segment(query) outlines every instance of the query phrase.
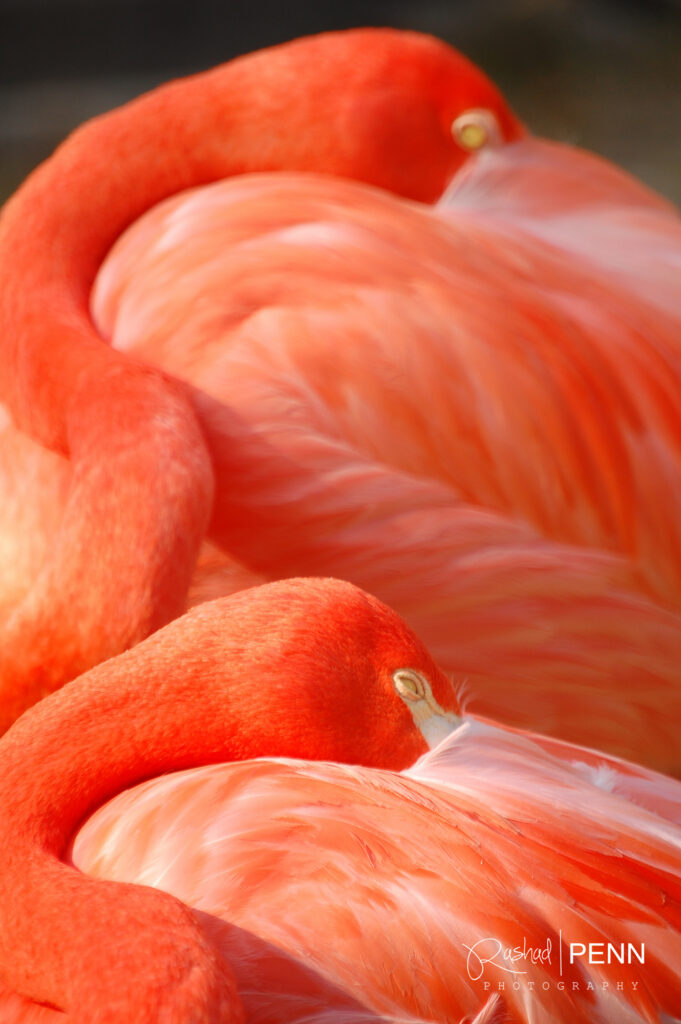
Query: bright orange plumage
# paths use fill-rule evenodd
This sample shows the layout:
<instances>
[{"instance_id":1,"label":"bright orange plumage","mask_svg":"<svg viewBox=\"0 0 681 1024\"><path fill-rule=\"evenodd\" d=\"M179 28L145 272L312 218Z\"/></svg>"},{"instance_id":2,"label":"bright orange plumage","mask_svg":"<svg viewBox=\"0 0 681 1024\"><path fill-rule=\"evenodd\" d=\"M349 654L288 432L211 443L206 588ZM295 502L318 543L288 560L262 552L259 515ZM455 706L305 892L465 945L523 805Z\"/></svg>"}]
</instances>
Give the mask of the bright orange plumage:
<instances>
[{"instance_id":1,"label":"bright orange plumage","mask_svg":"<svg viewBox=\"0 0 681 1024\"><path fill-rule=\"evenodd\" d=\"M290 580L247 591L197 608L117 659L111 659L25 714L0 742L0 978L5 986L34 1002L65 1009L76 1024L183 1023L237 1024L244 1018L230 967L196 917L178 901L138 886L107 886L82 876L59 861L81 819L129 784L180 768L255 757L267 752L403 769L429 748L426 739L435 725L451 727L456 705L451 684L395 613L349 584L332 580ZM116 932L116 957L112 958L105 938Z\"/></svg>"},{"instance_id":2,"label":"bright orange plumage","mask_svg":"<svg viewBox=\"0 0 681 1024\"><path fill-rule=\"evenodd\" d=\"M78 131L6 207L0 225L0 387L16 426L3 423L0 471L8 487L0 518L0 545L12 555L0 598L0 726L86 667L99 666L22 718L0 743L0 962L2 1019L52 1024L63 1006L74 1024L288 1021L294 1000L296 1019L476 1022L671 1020L679 1005L679 795L677 783L594 752L469 721L435 757L399 775L453 719L459 692L467 708L678 770L681 644L681 442L678 272L681 226L675 211L620 172L577 151L531 141L485 76L440 42L411 34L369 30L303 40L169 86ZM569 965L570 992L563 998L554 960L531 965L537 991L491 989L500 967L495 953L476 979L461 966L462 948L557 939L646 944L646 972ZM76 841L75 860L96 874L163 885L180 897L81 876L59 861L81 820L143 777L155 780L103 808ZM348 577L396 609L432 648L456 690L393 612L344 583L284 582L256 591L245 586L295 573ZM364 769L287 762L215 767L179 777L169 771L262 755L362 762ZM186 843L182 820L203 830ZM225 604L200 603L239 590Z\"/></svg>"},{"instance_id":3,"label":"bright orange plumage","mask_svg":"<svg viewBox=\"0 0 681 1024\"><path fill-rule=\"evenodd\" d=\"M213 508L214 468L190 392L170 378L105 345L92 324L88 302L90 288L101 261L120 233L149 207L186 187L256 170L306 170L354 178L425 201L436 199L468 154L452 138L452 121L470 106L491 108L500 138L517 138L523 131L492 84L466 60L434 38L388 30L361 30L300 41L247 57L203 75L168 86L80 129L5 207L0 225L0 355L8 371L0 382L1 393L19 427L44 446L68 456L72 474L58 531L54 531L53 484L31 484L50 538L29 547L20 542L18 563L11 567L7 603L13 605L0 642L1 723L8 724L25 707L82 670L135 643L183 611L192 572ZM13 509L25 501L23 483L9 483ZM12 510L4 518L11 537L25 526ZM29 529L39 528L31 514Z\"/></svg>"}]
</instances>

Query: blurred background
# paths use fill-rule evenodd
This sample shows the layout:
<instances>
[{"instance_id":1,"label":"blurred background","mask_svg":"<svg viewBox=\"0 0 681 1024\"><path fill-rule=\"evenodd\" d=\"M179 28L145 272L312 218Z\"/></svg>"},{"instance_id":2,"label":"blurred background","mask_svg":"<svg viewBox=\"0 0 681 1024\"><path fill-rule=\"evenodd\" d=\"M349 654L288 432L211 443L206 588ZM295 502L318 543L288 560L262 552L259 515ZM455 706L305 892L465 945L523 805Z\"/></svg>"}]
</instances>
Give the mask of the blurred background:
<instances>
[{"instance_id":1,"label":"blurred background","mask_svg":"<svg viewBox=\"0 0 681 1024\"><path fill-rule=\"evenodd\" d=\"M0 0L0 202L5 198L75 125L170 78L206 68L241 53L309 33L366 24L408 27L432 32L454 44L480 65L500 85L521 117L538 133L575 143L608 156L681 205L681 0L384 0L283 3L279 0L231 3L226 0Z\"/></svg>"}]
</instances>

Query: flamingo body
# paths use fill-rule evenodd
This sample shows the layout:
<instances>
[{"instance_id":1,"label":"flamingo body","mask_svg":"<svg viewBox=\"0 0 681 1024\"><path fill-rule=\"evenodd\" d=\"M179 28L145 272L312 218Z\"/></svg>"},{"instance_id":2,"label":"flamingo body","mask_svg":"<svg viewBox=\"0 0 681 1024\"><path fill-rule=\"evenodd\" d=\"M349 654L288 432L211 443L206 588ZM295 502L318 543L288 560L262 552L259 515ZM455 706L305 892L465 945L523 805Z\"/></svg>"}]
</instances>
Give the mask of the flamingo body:
<instances>
[{"instance_id":1,"label":"flamingo body","mask_svg":"<svg viewBox=\"0 0 681 1024\"><path fill-rule=\"evenodd\" d=\"M499 994L506 1024L646 1022L675 1012L681 999L679 877L681 785L600 755L470 720L431 754L401 774L357 767L285 760L209 766L152 780L121 794L94 814L76 836L70 856L76 866L93 877L162 888L194 909L234 972L249 1024L307 1021L469 1021ZM619 953L644 943L643 962L590 964L580 948L591 943L609 944ZM504 960L498 950L541 949L544 959Z\"/></svg>"}]
</instances>

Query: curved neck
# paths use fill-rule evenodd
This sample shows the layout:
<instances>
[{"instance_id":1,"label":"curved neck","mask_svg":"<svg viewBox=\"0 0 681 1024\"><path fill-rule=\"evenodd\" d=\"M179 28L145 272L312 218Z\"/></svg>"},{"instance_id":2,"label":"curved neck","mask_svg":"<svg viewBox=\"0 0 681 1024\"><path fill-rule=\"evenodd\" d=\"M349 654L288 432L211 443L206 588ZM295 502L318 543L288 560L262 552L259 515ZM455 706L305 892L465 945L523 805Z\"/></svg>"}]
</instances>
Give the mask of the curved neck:
<instances>
[{"instance_id":1,"label":"curved neck","mask_svg":"<svg viewBox=\"0 0 681 1024\"><path fill-rule=\"evenodd\" d=\"M181 641L175 622L168 632L157 635L131 652L97 668L24 715L0 742L0 762L9 769L3 780L0 825L0 897L0 976L6 986L34 1000L67 1010L78 1021L95 1020L99 1002L109 1007L112 1022L134 1019L142 1024L156 1020L164 999L169 1001L167 1021L177 1024L190 1020L200 1006L208 1020L240 1021L239 1001L228 970L220 963L191 914L176 901L160 893L134 891L135 887L98 885L59 862L69 836L89 810L135 780L182 765L239 756L238 730L230 728L230 688L208 685L217 682L201 656L173 673L173 660ZM230 1014L218 1012L214 995L198 993L232 992ZM114 970L101 938L106 934L116 934L116 966ZM181 946L182 953L159 938L159 929ZM169 701L176 713L169 726ZM120 1002L120 1017L112 1011Z\"/></svg>"},{"instance_id":2,"label":"curved neck","mask_svg":"<svg viewBox=\"0 0 681 1024\"><path fill-rule=\"evenodd\" d=\"M356 677L323 648L344 642L343 603L361 592L345 582L294 579L247 590L193 609L129 651L102 663L23 715L0 742L4 813L11 806L15 824L31 821L31 840L39 839L51 853L60 854L81 818L114 794L145 778L198 765L267 755L364 763L396 768L404 767L423 752L423 740L416 730L401 750L382 723L372 723L375 741L346 726L353 714L371 715L371 705L361 699ZM378 622L388 630L401 620L376 602L380 609ZM373 603L362 595L364 617L376 617ZM369 671L369 661L361 661L363 674ZM333 618L340 601L339 623ZM431 675L437 672L427 655Z\"/></svg>"},{"instance_id":3,"label":"curved neck","mask_svg":"<svg viewBox=\"0 0 681 1024\"><path fill-rule=\"evenodd\" d=\"M390 187L389 171L362 160L346 147L347 132L341 128L348 106L357 105L362 86L352 37L332 39L338 74L319 77L320 65L328 62L328 39L304 40L243 57L211 71L168 84L78 129L28 180L4 208L0 222L0 361L10 371L2 374L0 397L8 404L19 426L49 447L70 451L66 420L69 403L86 368L100 373L120 357L102 343L89 317L88 295L99 265L116 238L147 209L179 191L244 172L266 170L308 170L352 177ZM343 89L338 89L338 75L342 76Z\"/></svg>"},{"instance_id":4,"label":"curved neck","mask_svg":"<svg viewBox=\"0 0 681 1024\"><path fill-rule=\"evenodd\" d=\"M168 85L79 129L7 204L0 218L0 394L20 428L44 445L69 454L74 480L53 552L9 627L0 630L0 690L9 691L21 676L12 713L94 663L133 644L180 612L212 509L214 464L191 392L179 382L102 342L89 313L88 297L96 271L111 244L143 211L180 190L242 172L281 170L320 172L359 180L423 202L435 199L464 157L452 141L452 115L464 105L496 107L510 138L520 130L493 87L470 65L438 40L412 33L370 29L304 39L236 60L214 71ZM63 630L46 667L35 655L35 637L45 637L56 621Z\"/></svg>"},{"instance_id":5,"label":"curved neck","mask_svg":"<svg viewBox=\"0 0 681 1024\"><path fill-rule=\"evenodd\" d=\"M383 707L384 684L372 684L371 654L393 630L401 642L389 655L393 668L416 661L433 678L438 673L428 656L393 614L351 586L333 581L293 581L274 584L199 607L129 652L94 669L24 715L0 742L0 976L6 985L35 1000L66 1008L82 1007L82 1021L94 1019L94 999L110 1006L123 980L130 989L119 1021L167 1019L142 1012L175 992L173 1007L184 1006L177 979L198 974L212 992L230 991L223 964L215 957L192 914L170 896L145 889L98 883L79 875L58 860L81 819L114 794L147 777L199 765L266 755L310 758L403 767L425 751L422 737L394 693ZM116 965L110 964L100 937L116 933ZM206 1019L229 1021L207 1003ZM173 1009L169 1022L196 1019ZM356 684L368 673L368 697ZM188 958L186 970L178 966L177 958ZM187 1007L194 1007L191 991L186 992Z\"/></svg>"},{"instance_id":6,"label":"curved neck","mask_svg":"<svg viewBox=\"0 0 681 1024\"><path fill-rule=\"evenodd\" d=\"M20 426L50 447L68 451L66 420L68 405L83 369L94 361L99 369L120 361L117 354L102 344L92 324L88 306L89 291L99 266L111 245L130 223L157 202L183 189L237 173L244 168L235 155L241 147L235 135L239 118L232 113L235 91L229 80L239 77L239 66L228 65L213 72L167 86L90 123L74 133L7 204L0 220L0 361L11 371L2 375L2 395ZM231 145L217 144L230 137Z\"/></svg>"},{"instance_id":7,"label":"curved neck","mask_svg":"<svg viewBox=\"0 0 681 1024\"><path fill-rule=\"evenodd\" d=\"M49 446L69 450L64 418L85 361L117 359L101 344L88 315L87 298L96 270L116 237L148 208L183 189L247 171L276 170L309 171L353 178L423 202L436 199L463 158L440 123L452 104L497 107L507 137L516 137L522 130L492 85L470 64L439 41L412 33L370 29L308 38L240 58L209 72L174 82L88 124L73 134L8 203L0 220L0 362L7 367L2 394L20 425Z\"/></svg>"}]
</instances>

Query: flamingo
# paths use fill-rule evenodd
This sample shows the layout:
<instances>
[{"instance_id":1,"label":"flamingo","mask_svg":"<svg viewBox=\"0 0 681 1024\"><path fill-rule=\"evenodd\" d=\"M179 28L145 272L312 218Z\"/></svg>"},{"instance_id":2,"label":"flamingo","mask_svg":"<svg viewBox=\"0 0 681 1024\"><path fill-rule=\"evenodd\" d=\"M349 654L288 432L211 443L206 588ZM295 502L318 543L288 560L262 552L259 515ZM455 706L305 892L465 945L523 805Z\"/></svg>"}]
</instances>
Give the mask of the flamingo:
<instances>
[{"instance_id":1,"label":"flamingo","mask_svg":"<svg viewBox=\"0 0 681 1024\"><path fill-rule=\"evenodd\" d=\"M26 713L0 742L0 955L2 1020L8 1024L229 1022L247 1020L252 1024L419 1022L597 1024L672 1021L680 1003L681 783L592 751L473 719L461 722L452 685L394 613L348 583L306 579L273 583L199 606L131 650L94 669Z\"/></svg>"},{"instance_id":2,"label":"flamingo","mask_svg":"<svg viewBox=\"0 0 681 1024\"><path fill-rule=\"evenodd\" d=\"M3 727L32 702L84 669L128 647L180 613L215 500L214 460L190 392L166 373L104 344L92 321L87 296L106 251L125 228L151 205L190 186L251 171L296 169L353 178L424 202L435 200L469 152L452 138L451 124L470 108L492 111L502 137L516 138L523 130L493 85L467 61L434 38L388 30L358 30L297 41L234 61L211 72L169 85L79 130L5 206L0 227L0 356L3 367L0 395L20 436L10 427L4 440L3 466L9 497L3 517L4 548L10 553L2 600L7 616L0 645ZM463 123L462 140L479 129Z\"/></svg>"},{"instance_id":3,"label":"flamingo","mask_svg":"<svg viewBox=\"0 0 681 1024\"><path fill-rule=\"evenodd\" d=\"M10 481L0 534L13 555L4 601L8 614L0 648L3 723L72 676L137 642L190 605L264 581L298 574L343 576L378 596L402 615L459 685L467 710L676 771L679 767L680 541L677 272L681 227L673 208L614 167L578 151L528 138L493 86L461 57L431 38L387 30L361 30L298 41L170 86L83 128L33 177L6 210L0 228L2 279L21 282L3 292L3 343L11 369L2 392L19 427L7 427L0 457Z\"/></svg>"}]
</instances>

